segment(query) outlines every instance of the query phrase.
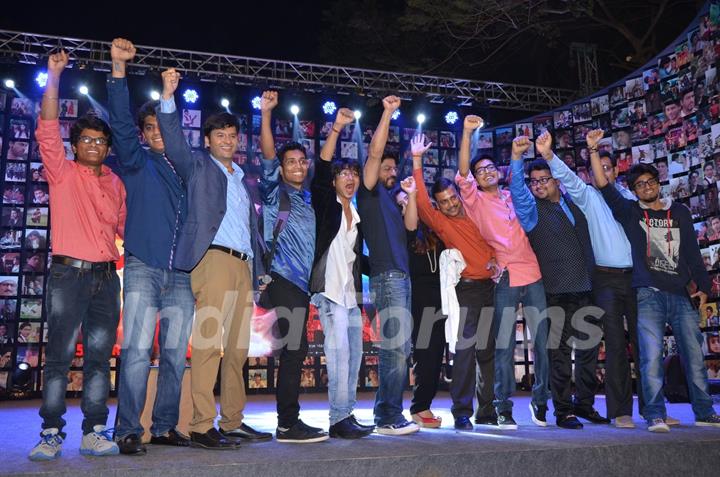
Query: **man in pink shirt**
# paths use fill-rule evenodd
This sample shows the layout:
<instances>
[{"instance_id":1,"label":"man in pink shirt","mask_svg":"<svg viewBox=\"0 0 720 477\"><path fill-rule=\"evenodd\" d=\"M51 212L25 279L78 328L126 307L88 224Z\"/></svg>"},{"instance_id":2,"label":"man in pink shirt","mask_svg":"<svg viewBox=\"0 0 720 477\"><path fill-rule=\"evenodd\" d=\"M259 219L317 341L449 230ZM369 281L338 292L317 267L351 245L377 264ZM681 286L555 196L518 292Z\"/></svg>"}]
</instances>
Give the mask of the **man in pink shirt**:
<instances>
[{"instance_id":1,"label":"man in pink shirt","mask_svg":"<svg viewBox=\"0 0 720 477\"><path fill-rule=\"evenodd\" d=\"M103 164L111 145L111 133L108 124L94 116L81 117L72 127L70 137L75 161L66 160L58 119L59 78L68 62L68 55L62 51L50 56L48 63L48 78L36 134L50 189L52 222L53 262L50 268L47 286L47 303L48 339L44 372L41 439L28 455L31 460L52 460L59 456L65 435L63 431L68 370L74 357L78 331L82 329L84 357L84 389L81 406L83 412L81 454L97 456L119 454L119 449L105 428L108 415L107 399L110 387L109 362L116 335L120 311L120 285L114 262L120 258L115 243L116 234L122 237L125 219L125 189L120 179Z\"/></svg>"},{"instance_id":2,"label":"man in pink shirt","mask_svg":"<svg viewBox=\"0 0 720 477\"><path fill-rule=\"evenodd\" d=\"M478 116L470 115L464 119L463 133L459 155L459 170L456 178L468 215L477 226L481 234L494 250L498 264L504 271L495 288L495 306L493 329L496 334L494 403L497 415L495 423L486 416L476 416L476 424L497 425L499 429L516 429L517 425L512 416L513 402L509 399L516 387L514 367L515 333L516 312L518 303L522 302L526 324L534 343L533 354L535 376L530 407L533 422L539 426L546 426L547 402L550 396L549 387L549 364L547 350L548 320L542 316L546 308L545 292L538 263L529 241L516 216L509 192L498 188L498 172L493 159L488 156L481 156L470 163L470 146L472 134L483 122Z\"/></svg>"}]
</instances>

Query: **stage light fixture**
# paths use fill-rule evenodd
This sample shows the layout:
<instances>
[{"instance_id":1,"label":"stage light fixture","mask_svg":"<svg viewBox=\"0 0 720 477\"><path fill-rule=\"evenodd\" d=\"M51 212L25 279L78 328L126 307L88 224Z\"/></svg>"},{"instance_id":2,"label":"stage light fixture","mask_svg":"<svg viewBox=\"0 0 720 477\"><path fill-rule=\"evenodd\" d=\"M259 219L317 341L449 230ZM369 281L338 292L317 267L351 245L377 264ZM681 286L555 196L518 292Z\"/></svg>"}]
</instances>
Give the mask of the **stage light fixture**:
<instances>
[{"instance_id":1,"label":"stage light fixture","mask_svg":"<svg viewBox=\"0 0 720 477\"><path fill-rule=\"evenodd\" d=\"M300 107L298 105L294 104L292 106L291 104L290 111L291 113L296 116L298 115L300 111Z\"/></svg>"},{"instance_id":2,"label":"stage light fixture","mask_svg":"<svg viewBox=\"0 0 720 477\"><path fill-rule=\"evenodd\" d=\"M418 124L422 125L426 120L426 118L425 114L421 113L417 115L416 119L418 123Z\"/></svg>"},{"instance_id":3,"label":"stage light fixture","mask_svg":"<svg viewBox=\"0 0 720 477\"><path fill-rule=\"evenodd\" d=\"M158 91L154 90L150 92L150 96L152 100L157 101L160 99L160 94Z\"/></svg>"},{"instance_id":4,"label":"stage light fixture","mask_svg":"<svg viewBox=\"0 0 720 477\"><path fill-rule=\"evenodd\" d=\"M336 104L332 101L327 101L323 104L322 108L324 113L328 115L334 114L337 109L337 108Z\"/></svg>"},{"instance_id":5,"label":"stage light fixture","mask_svg":"<svg viewBox=\"0 0 720 477\"><path fill-rule=\"evenodd\" d=\"M260 110L261 108L261 98L260 96L256 96L252 98L251 102L253 109Z\"/></svg>"},{"instance_id":6,"label":"stage light fixture","mask_svg":"<svg viewBox=\"0 0 720 477\"><path fill-rule=\"evenodd\" d=\"M223 108L229 108L230 102L227 98L222 98L220 102L220 103Z\"/></svg>"},{"instance_id":7,"label":"stage light fixture","mask_svg":"<svg viewBox=\"0 0 720 477\"><path fill-rule=\"evenodd\" d=\"M446 123L451 125L455 124L458 120L459 118L458 113L454 111L450 111L445 115L445 119Z\"/></svg>"},{"instance_id":8,"label":"stage light fixture","mask_svg":"<svg viewBox=\"0 0 720 477\"><path fill-rule=\"evenodd\" d=\"M393 119L391 120L396 120L400 117L401 113L400 109L398 109L394 111L391 117Z\"/></svg>"},{"instance_id":9,"label":"stage light fixture","mask_svg":"<svg viewBox=\"0 0 720 477\"><path fill-rule=\"evenodd\" d=\"M42 71L37 74L35 81L38 85L39 87L43 88L47 85L48 76L47 72Z\"/></svg>"},{"instance_id":10,"label":"stage light fixture","mask_svg":"<svg viewBox=\"0 0 720 477\"><path fill-rule=\"evenodd\" d=\"M359 120L362 116L362 112L359 110L355 110L353 114L356 120Z\"/></svg>"},{"instance_id":11,"label":"stage light fixture","mask_svg":"<svg viewBox=\"0 0 720 477\"><path fill-rule=\"evenodd\" d=\"M14 89L15 88L15 84L14 80L10 79L5 79L4 82L5 87L10 89Z\"/></svg>"},{"instance_id":12,"label":"stage light fixture","mask_svg":"<svg viewBox=\"0 0 720 477\"><path fill-rule=\"evenodd\" d=\"M195 103L199 98L198 92L193 89L188 89L183 93L183 97L186 102L191 103Z\"/></svg>"},{"instance_id":13,"label":"stage light fixture","mask_svg":"<svg viewBox=\"0 0 720 477\"><path fill-rule=\"evenodd\" d=\"M26 362L21 362L16 364L15 368L13 371L11 379L12 381L12 387L13 391L20 392L27 391L31 383L32 379L32 370L30 364Z\"/></svg>"},{"instance_id":14,"label":"stage light fixture","mask_svg":"<svg viewBox=\"0 0 720 477\"><path fill-rule=\"evenodd\" d=\"M79 88L79 90L80 94L84 95L88 95L89 93L89 88L85 85L81 85Z\"/></svg>"}]
</instances>

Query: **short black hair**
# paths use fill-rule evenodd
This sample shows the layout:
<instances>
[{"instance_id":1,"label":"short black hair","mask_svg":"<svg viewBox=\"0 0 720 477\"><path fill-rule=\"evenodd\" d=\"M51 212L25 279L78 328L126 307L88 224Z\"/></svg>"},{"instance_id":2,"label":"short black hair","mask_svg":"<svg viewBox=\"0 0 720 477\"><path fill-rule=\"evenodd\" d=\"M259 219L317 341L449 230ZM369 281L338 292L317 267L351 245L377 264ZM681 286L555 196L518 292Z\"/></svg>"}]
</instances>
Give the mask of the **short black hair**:
<instances>
[{"instance_id":1,"label":"short black hair","mask_svg":"<svg viewBox=\"0 0 720 477\"><path fill-rule=\"evenodd\" d=\"M491 156L487 154L482 154L477 156L471 161L470 166L470 170L473 175L475 172L475 168L478 163L484 160L486 160L491 161L495 166L495 159Z\"/></svg>"},{"instance_id":2,"label":"short black hair","mask_svg":"<svg viewBox=\"0 0 720 477\"><path fill-rule=\"evenodd\" d=\"M332 161L332 174L333 178L337 177L343 170L351 170L357 172L359 176L361 173L361 169L359 161L352 159L344 158L340 158Z\"/></svg>"},{"instance_id":3,"label":"short black hair","mask_svg":"<svg viewBox=\"0 0 720 477\"><path fill-rule=\"evenodd\" d=\"M613 168L617 167L617 158L612 154L605 150L599 152L599 156L602 160L602 158L606 158L610 160Z\"/></svg>"},{"instance_id":4,"label":"short black hair","mask_svg":"<svg viewBox=\"0 0 720 477\"><path fill-rule=\"evenodd\" d=\"M286 153L294 150L301 151L306 158L307 156L306 148L302 144L298 142L293 141L283 145L277 152L277 155L280 161L281 166L285 158Z\"/></svg>"},{"instance_id":5,"label":"short black hair","mask_svg":"<svg viewBox=\"0 0 720 477\"><path fill-rule=\"evenodd\" d=\"M157 116L156 109L160 102L159 100L150 100L143 104L140 108L137 113L136 119L138 127L142 130L144 129L145 119L150 116Z\"/></svg>"},{"instance_id":6,"label":"short black hair","mask_svg":"<svg viewBox=\"0 0 720 477\"><path fill-rule=\"evenodd\" d=\"M30 322L26 321L25 322L21 322L18 326L18 329L22 329L26 327L31 327L32 329L32 325Z\"/></svg>"},{"instance_id":7,"label":"short black hair","mask_svg":"<svg viewBox=\"0 0 720 477\"><path fill-rule=\"evenodd\" d=\"M78 142L83 130L88 129L103 133L107 141L107 145L109 148L112 144L112 136L110 126L105 121L93 114L86 114L78 119L71 128L70 133L70 141L73 146L77 146Z\"/></svg>"},{"instance_id":8,"label":"short black hair","mask_svg":"<svg viewBox=\"0 0 720 477\"><path fill-rule=\"evenodd\" d=\"M203 135L208 138L209 138L213 130L229 128L230 127L234 127L239 134L240 130L240 125L236 116L227 112L221 112L210 115L203 124Z\"/></svg>"},{"instance_id":9,"label":"short black hair","mask_svg":"<svg viewBox=\"0 0 720 477\"><path fill-rule=\"evenodd\" d=\"M645 174L650 174L655 179L659 178L659 173L655 166L649 164L645 164L641 163L635 165L631 167L627 175L627 182L630 189L634 189L635 183L639 177Z\"/></svg>"},{"instance_id":10,"label":"short black hair","mask_svg":"<svg viewBox=\"0 0 720 477\"><path fill-rule=\"evenodd\" d=\"M435 181L431 189L431 193L433 198L435 198L435 195L444 191L452 187L457 193L457 187L454 181L452 181L445 177L441 177Z\"/></svg>"},{"instance_id":11,"label":"short black hair","mask_svg":"<svg viewBox=\"0 0 720 477\"><path fill-rule=\"evenodd\" d=\"M385 159L390 159L394 161L397 166L399 163L399 156L397 152L387 150L385 151L384 151L382 156L381 158L381 162L387 160Z\"/></svg>"},{"instance_id":12,"label":"short black hair","mask_svg":"<svg viewBox=\"0 0 720 477\"><path fill-rule=\"evenodd\" d=\"M532 161L529 167L528 168L528 174L529 174L534 171L548 171L550 172L551 170L546 160L542 159L537 159L533 161Z\"/></svg>"}]
</instances>

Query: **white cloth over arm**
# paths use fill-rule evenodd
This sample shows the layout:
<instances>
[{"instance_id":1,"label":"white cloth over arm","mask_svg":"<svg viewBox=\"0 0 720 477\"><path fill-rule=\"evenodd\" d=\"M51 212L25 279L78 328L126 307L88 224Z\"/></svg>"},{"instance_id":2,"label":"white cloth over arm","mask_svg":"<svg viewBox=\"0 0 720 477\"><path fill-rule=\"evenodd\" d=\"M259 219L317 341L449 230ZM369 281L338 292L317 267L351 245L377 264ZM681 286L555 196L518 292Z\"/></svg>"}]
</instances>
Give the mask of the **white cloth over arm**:
<instances>
[{"instance_id":1,"label":"white cloth over arm","mask_svg":"<svg viewBox=\"0 0 720 477\"><path fill-rule=\"evenodd\" d=\"M449 345L449 349L451 353L455 353L455 346L458 339L458 332L460 317L460 310L455 288L460 279L461 273L465 268L466 264L460 251L456 249L445 249L440 256L440 277L441 299L442 313L447 316L445 327L445 331L446 341Z\"/></svg>"}]
</instances>

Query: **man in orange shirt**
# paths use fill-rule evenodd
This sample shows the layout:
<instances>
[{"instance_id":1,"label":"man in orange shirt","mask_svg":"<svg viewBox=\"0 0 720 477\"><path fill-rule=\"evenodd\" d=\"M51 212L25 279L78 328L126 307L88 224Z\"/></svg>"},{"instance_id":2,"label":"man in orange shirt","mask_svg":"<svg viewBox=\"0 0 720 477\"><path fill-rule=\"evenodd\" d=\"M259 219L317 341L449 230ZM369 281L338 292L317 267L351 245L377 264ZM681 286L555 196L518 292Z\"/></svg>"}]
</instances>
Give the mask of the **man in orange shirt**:
<instances>
[{"instance_id":1,"label":"man in orange shirt","mask_svg":"<svg viewBox=\"0 0 720 477\"><path fill-rule=\"evenodd\" d=\"M115 455L120 451L105 427L109 411L106 402L110 388L109 363L120 315L120 285L114 262L120 258L115 243L115 235L123 236L126 211L125 204L125 189L122 181L103 164L111 145L111 130L105 122L94 116L86 116L79 119L72 128L70 136L75 161L66 160L58 119L58 97L60 76L68 61L68 55L62 51L50 56L48 63L48 78L36 134L50 189L51 200L53 256L47 287L47 315L49 340L45 351L46 363L44 370L43 401L40 414L43 419L41 439L28 455L31 460L52 460L60 455L64 432L65 397L68 371L74 356L78 330L82 329L84 356L84 389L81 406L83 412L81 454L94 456Z\"/></svg>"},{"instance_id":2,"label":"man in orange shirt","mask_svg":"<svg viewBox=\"0 0 720 477\"><path fill-rule=\"evenodd\" d=\"M493 411L493 397L495 340L491 332L494 288L493 275L496 270L494 253L466 213L465 208L455 184L446 178L441 178L433 184L432 192L440 210L433 209L424 183L422 167L422 156L433 143L424 144L426 139L424 135L414 137L411 143L413 162L413 177L403 181L401 186L408 195L408 204L405 214L406 228L411 220L417 221L417 216L439 236L448 249L459 249L466 264L456 288L457 299L462 313L453 365L453 379L449 389L453 402L451 411L455 420L455 428L459 430L474 430L470 418L473 414L473 400L476 389L476 361L479 368L477 391L478 401L478 415L490 415Z\"/></svg>"}]
</instances>

